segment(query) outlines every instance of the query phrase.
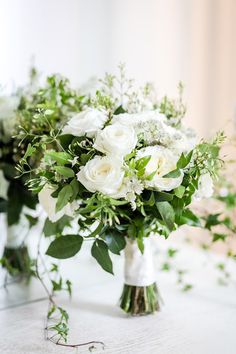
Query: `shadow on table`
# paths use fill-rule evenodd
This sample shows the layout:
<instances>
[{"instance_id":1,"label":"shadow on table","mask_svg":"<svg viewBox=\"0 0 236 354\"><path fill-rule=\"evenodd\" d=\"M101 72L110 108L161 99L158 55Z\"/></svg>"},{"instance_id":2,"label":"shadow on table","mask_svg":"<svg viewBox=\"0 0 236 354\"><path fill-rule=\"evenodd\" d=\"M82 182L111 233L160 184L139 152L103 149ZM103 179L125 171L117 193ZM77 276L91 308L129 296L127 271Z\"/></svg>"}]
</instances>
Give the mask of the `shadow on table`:
<instances>
[{"instance_id":1,"label":"shadow on table","mask_svg":"<svg viewBox=\"0 0 236 354\"><path fill-rule=\"evenodd\" d=\"M112 305L99 303L89 302L84 301L80 300L78 304L74 304L77 308L79 311L83 311L100 314L104 316L108 316L113 318L115 317L124 318L128 316L124 313L122 311L117 304Z\"/></svg>"}]
</instances>

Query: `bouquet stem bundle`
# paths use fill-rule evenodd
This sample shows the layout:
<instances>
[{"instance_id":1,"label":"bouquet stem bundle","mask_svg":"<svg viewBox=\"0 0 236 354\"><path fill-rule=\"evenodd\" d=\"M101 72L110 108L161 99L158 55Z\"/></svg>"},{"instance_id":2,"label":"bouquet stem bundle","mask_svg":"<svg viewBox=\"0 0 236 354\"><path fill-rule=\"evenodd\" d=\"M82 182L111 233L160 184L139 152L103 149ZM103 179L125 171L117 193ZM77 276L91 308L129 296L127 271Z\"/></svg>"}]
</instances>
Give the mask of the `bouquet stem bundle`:
<instances>
[{"instance_id":1,"label":"bouquet stem bundle","mask_svg":"<svg viewBox=\"0 0 236 354\"><path fill-rule=\"evenodd\" d=\"M120 305L121 309L128 313L132 315L144 315L153 313L160 310L160 297L156 283L146 286L140 287L142 286L133 286L124 284L123 290L120 301Z\"/></svg>"},{"instance_id":2,"label":"bouquet stem bundle","mask_svg":"<svg viewBox=\"0 0 236 354\"><path fill-rule=\"evenodd\" d=\"M143 315L153 313L160 310L160 296L155 280L155 272L152 249L151 238L147 236L144 240L142 253L137 244L136 240L134 240L127 238L125 252L125 282L120 301L120 307L127 313L134 315Z\"/></svg>"}]
</instances>

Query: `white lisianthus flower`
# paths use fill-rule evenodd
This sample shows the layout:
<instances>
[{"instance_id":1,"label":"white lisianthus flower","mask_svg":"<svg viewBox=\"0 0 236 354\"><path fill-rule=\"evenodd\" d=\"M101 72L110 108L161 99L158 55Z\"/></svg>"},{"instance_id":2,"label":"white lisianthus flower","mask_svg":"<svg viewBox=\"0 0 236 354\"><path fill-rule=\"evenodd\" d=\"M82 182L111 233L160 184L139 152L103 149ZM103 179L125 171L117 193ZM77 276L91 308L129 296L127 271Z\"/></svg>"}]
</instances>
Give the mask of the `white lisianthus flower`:
<instances>
[{"instance_id":1,"label":"white lisianthus flower","mask_svg":"<svg viewBox=\"0 0 236 354\"><path fill-rule=\"evenodd\" d=\"M214 186L212 178L209 173L204 173L206 174L201 175L198 182L198 190L195 192L194 197L195 200L199 200L203 198L210 198L213 194L214 190Z\"/></svg>"},{"instance_id":2,"label":"white lisianthus flower","mask_svg":"<svg viewBox=\"0 0 236 354\"><path fill-rule=\"evenodd\" d=\"M94 145L93 145L95 149L104 153L119 157L123 157L130 153L135 147L137 143L137 136L133 127L131 126L126 126L122 124L118 123L113 124L106 127L102 130L98 132Z\"/></svg>"},{"instance_id":3,"label":"white lisianthus flower","mask_svg":"<svg viewBox=\"0 0 236 354\"><path fill-rule=\"evenodd\" d=\"M108 118L106 114L103 112L97 109L87 108L87 109L73 116L67 123L62 132L62 134L70 134L76 136L82 136L86 135L89 137L94 137L97 131L103 128L103 127L105 123Z\"/></svg>"},{"instance_id":4,"label":"white lisianthus flower","mask_svg":"<svg viewBox=\"0 0 236 354\"><path fill-rule=\"evenodd\" d=\"M7 200L7 194L9 183L4 176L3 172L4 171L0 170L0 198L2 198Z\"/></svg>"},{"instance_id":5,"label":"white lisianthus flower","mask_svg":"<svg viewBox=\"0 0 236 354\"><path fill-rule=\"evenodd\" d=\"M145 181L146 186L153 188L159 191L170 191L178 187L182 183L183 177L183 173L181 172L180 176L175 178L165 178L164 176L170 172L176 169L176 164L178 160L178 156L177 156L170 150L164 147L160 146L149 146L151 147L144 148L138 151L137 157L140 158L147 156L151 156L150 160L147 165L145 169L145 176L149 176L156 171L155 175L150 181L148 180Z\"/></svg>"},{"instance_id":6,"label":"white lisianthus flower","mask_svg":"<svg viewBox=\"0 0 236 354\"><path fill-rule=\"evenodd\" d=\"M56 190L51 186L47 184L43 187L43 189L38 193L39 202L46 213L48 217L51 222L55 222L59 220L62 216L66 215L72 217L77 206L73 203L69 203L64 206L60 211L56 212L56 208L57 198L53 198L51 195Z\"/></svg>"},{"instance_id":7,"label":"white lisianthus flower","mask_svg":"<svg viewBox=\"0 0 236 354\"><path fill-rule=\"evenodd\" d=\"M115 195L119 190L122 184L124 173L122 166L122 162L111 157L107 156L104 157L98 156L87 162L85 166L83 166L77 176L78 181L85 186L86 189L91 192L95 192L98 191L106 195L117 197Z\"/></svg>"}]
</instances>

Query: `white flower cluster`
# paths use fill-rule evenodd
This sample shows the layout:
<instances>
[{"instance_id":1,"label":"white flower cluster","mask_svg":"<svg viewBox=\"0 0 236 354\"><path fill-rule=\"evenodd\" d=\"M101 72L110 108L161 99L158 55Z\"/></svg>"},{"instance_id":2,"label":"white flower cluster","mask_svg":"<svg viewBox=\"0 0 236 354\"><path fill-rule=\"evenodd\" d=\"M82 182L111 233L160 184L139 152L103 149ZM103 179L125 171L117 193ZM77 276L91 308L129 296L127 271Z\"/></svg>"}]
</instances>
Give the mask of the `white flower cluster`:
<instances>
[{"instance_id":1,"label":"white flower cluster","mask_svg":"<svg viewBox=\"0 0 236 354\"><path fill-rule=\"evenodd\" d=\"M181 170L179 177L165 177L168 173L176 169L176 165L181 153L187 153L193 149L196 143L195 135L190 131L182 126L180 128L176 128L168 124L167 118L156 110L145 111L141 113L126 113L115 115L110 119L106 112L91 108L87 109L73 116L67 123L63 130L63 134L69 134L80 137L87 137L92 139L91 149L95 149L98 153L84 165L77 174L78 181L89 191L93 193L98 192L116 199L124 198L131 203L132 210L136 208L136 201L137 195L140 195L145 188L160 191L170 191L181 185L184 173ZM149 160L145 167L144 174L139 178L129 166L126 156L132 153L136 161L149 156ZM48 193L48 190L43 189L39 198L43 203L43 200ZM72 161L73 165L81 158L78 156ZM61 212L70 215L72 209ZM58 215L52 214L51 219L58 219ZM200 180L199 195L201 195L202 185ZM211 178L209 177L203 177L202 181ZM51 192L49 198L52 199Z\"/></svg>"}]
</instances>

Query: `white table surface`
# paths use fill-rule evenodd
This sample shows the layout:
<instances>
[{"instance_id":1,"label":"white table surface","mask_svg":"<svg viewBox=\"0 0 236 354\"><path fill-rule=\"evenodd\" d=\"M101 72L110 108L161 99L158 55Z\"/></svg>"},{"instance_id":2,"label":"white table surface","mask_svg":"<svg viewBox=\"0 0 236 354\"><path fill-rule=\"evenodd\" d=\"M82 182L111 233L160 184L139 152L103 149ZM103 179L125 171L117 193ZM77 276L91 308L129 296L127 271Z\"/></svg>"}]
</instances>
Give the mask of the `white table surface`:
<instances>
[{"instance_id":1,"label":"white table surface","mask_svg":"<svg viewBox=\"0 0 236 354\"><path fill-rule=\"evenodd\" d=\"M123 262L122 257L114 257L115 278L101 270L86 252L73 259L63 262L63 273L73 279L73 296L71 301L65 295L60 295L56 301L70 313L70 330L69 343L77 343L97 340L105 342L105 349L98 345L93 353L117 354L236 354L235 338L236 332L236 286L234 281L227 287L219 286L216 281L217 277L214 265L223 258L215 255L206 256L205 253L190 246L183 246L176 262L179 267L191 268L188 275L190 282L194 284L194 288L186 293L180 291L175 281L176 275L172 272L159 272L160 260L163 256L162 252L157 255L157 281L165 303L160 313L143 317L129 317L120 310L117 303L122 288L123 278L122 274ZM45 340L43 332L45 316L48 304L44 291L35 279L29 285L17 284L9 285L8 290L0 289L0 354L6 354L89 353L88 347L83 347L78 349L59 347ZM229 265L232 274L236 274L236 262ZM167 247L167 242L158 242L158 248Z\"/></svg>"}]
</instances>

